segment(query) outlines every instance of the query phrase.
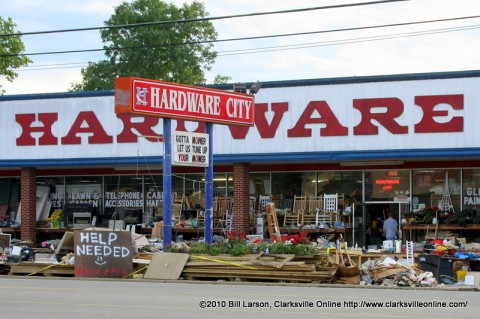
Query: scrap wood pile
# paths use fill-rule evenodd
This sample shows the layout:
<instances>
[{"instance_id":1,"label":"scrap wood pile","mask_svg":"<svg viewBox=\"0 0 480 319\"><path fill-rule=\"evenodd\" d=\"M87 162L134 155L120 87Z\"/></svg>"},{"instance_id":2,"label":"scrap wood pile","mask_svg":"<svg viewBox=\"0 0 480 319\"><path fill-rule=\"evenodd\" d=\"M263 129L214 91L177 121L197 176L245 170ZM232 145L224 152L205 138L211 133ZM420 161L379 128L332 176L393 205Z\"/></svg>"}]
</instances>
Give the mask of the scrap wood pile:
<instances>
[{"instance_id":1,"label":"scrap wood pile","mask_svg":"<svg viewBox=\"0 0 480 319\"><path fill-rule=\"evenodd\" d=\"M161 258L174 258L179 255L186 255L185 264L178 263L179 273L179 277L190 280L213 280L246 281L283 282L312 283L329 283L336 270L333 260L329 254L323 254L308 256L282 255L263 254L238 256L224 255L213 256L209 255L204 255L169 253L160 252L154 254L150 264L145 274L145 278L156 279L173 279L171 278L163 278L165 272L160 269L165 263L164 261L157 263L154 262L156 257ZM148 275L157 272L158 276L152 275ZM171 259L173 264L175 264L174 259ZM156 270L150 269L156 266Z\"/></svg>"}]
</instances>

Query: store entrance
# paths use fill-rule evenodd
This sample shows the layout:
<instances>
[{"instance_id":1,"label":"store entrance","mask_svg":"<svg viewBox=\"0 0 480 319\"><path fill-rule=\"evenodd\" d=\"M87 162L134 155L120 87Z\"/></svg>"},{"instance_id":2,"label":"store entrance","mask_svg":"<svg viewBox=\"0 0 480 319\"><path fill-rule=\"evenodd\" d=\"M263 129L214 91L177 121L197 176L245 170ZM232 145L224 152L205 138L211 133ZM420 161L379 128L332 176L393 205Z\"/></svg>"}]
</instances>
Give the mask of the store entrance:
<instances>
[{"instance_id":1,"label":"store entrance","mask_svg":"<svg viewBox=\"0 0 480 319\"><path fill-rule=\"evenodd\" d=\"M395 202L366 202L365 225L365 243L367 248L376 245L379 249L385 239L383 233L382 234L383 223L388 217L389 212L393 212L393 216L397 221L400 226L401 224L402 213L407 209L409 209L410 203L406 202ZM402 233L399 231L400 237Z\"/></svg>"}]
</instances>

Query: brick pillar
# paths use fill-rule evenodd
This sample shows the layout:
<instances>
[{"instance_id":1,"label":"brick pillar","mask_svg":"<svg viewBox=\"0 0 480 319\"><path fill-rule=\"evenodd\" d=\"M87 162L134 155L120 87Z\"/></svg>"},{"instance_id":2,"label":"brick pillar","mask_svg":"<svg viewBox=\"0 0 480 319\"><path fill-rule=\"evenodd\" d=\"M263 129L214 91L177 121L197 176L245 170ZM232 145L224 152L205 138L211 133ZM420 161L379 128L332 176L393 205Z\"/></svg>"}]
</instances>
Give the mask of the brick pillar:
<instances>
[{"instance_id":1,"label":"brick pillar","mask_svg":"<svg viewBox=\"0 0 480 319\"><path fill-rule=\"evenodd\" d=\"M30 241L34 246L36 243L36 175L36 168L22 168L21 171L21 241Z\"/></svg>"},{"instance_id":2,"label":"brick pillar","mask_svg":"<svg viewBox=\"0 0 480 319\"><path fill-rule=\"evenodd\" d=\"M250 167L249 163L234 163L233 170L234 174L233 193L234 200L233 215L233 231L238 233L250 234L250 225L249 202L249 177Z\"/></svg>"}]
</instances>

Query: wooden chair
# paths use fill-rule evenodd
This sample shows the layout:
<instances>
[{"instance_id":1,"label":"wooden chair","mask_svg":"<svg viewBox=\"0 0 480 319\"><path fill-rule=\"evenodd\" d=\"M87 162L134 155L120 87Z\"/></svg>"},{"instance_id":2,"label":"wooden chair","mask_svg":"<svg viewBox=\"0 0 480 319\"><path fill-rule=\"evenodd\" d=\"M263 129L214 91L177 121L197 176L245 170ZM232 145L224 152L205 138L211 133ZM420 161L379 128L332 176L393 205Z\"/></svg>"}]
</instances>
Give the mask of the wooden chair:
<instances>
[{"instance_id":1,"label":"wooden chair","mask_svg":"<svg viewBox=\"0 0 480 319\"><path fill-rule=\"evenodd\" d=\"M305 196L295 196L292 211L289 213L285 213L284 220L284 227L291 226L297 227L301 225L302 219L302 214L306 211L307 207L307 197Z\"/></svg>"},{"instance_id":2,"label":"wooden chair","mask_svg":"<svg viewBox=\"0 0 480 319\"><path fill-rule=\"evenodd\" d=\"M342 211L345 209L346 205L345 200L345 196L342 192L342 194L338 194L337 207L336 221L342 221Z\"/></svg>"},{"instance_id":3,"label":"wooden chair","mask_svg":"<svg viewBox=\"0 0 480 319\"><path fill-rule=\"evenodd\" d=\"M172 221L174 221L179 222L181 219L181 215L182 211L184 208L185 201L185 197L183 193L182 194L178 194L177 197L173 198L172 201L172 206L171 217Z\"/></svg>"},{"instance_id":4,"label":"wooden chair","mask_svg":"<svg viewBox=\"0 0 480 319\"><path fill-rule=\"evenodd\" d=\"M213 200L213 228L221 228L223 229L232 228L233 214L233 201L231 197L225 196L216 196Z\"/></svg>"},{"instance_id":5,"label":"wooden chair","mask_svg":"<svg viewBox=\"0 0 480 319\"><path fill-rule=\"evenodd\" d=\"M283 207L282 207L283 199L283 195L281 194L275 194L277 195L272 195L271 200L275 205L276 208L285 208Z\"/></svg>"},{"instance_id":6,"label":"wooden chair","mask_svg":"<svg viewBox=\"0 0 480 319\"><path fill-rule=\"evenodd\" d=\"M308 199L308 203L305 210L302 215L302 219L301 223L303 226L308 225L315 225L316 228L318 224L317 219L317 208L323 207L323 196L310 196Z\"/></svg>"},{"instance_id":7,"label":"wooden chair","mask_svg":"<svg viewBox=\"0 0 480 319\"><path fill-rule=\"evenodd\" d=\"M280 207L284 209L292 210L293 208L293 200L290 198L283 198L282 202Z\"/></svg>"}]
</instances>

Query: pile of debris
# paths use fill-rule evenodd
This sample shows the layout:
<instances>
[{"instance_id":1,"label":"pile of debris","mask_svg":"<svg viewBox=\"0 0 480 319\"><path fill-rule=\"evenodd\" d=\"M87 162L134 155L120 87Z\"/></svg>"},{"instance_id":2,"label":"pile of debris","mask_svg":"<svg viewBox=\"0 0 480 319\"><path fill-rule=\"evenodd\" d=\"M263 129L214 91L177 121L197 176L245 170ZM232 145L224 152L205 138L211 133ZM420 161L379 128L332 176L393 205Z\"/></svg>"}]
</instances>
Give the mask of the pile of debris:
<instances>
[{"instance_id":1,"label":"pile of debris","mask_svg":"<svg viewBox=\"0 0 480 319\"><path fill-rule=\"evenodd\" d=\"M402 264L389 257L388 257L377 260L369 260L360 266L362 272L361 279L361 284L366 285L372 284L373 285L412 287L435 287L439 285L432 272L426 272L418 268L416 265Z\"/></svg>"}]
</instances>

